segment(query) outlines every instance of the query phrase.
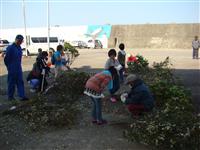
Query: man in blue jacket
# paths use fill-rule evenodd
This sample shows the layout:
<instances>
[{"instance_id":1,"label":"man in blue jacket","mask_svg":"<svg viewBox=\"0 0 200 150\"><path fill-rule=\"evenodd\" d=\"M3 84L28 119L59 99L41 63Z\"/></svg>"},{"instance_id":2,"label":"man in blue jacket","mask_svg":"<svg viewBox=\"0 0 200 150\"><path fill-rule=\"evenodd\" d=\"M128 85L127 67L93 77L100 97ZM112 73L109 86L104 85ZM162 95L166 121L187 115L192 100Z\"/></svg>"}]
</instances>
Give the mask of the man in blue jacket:
<instances>
[{"instance_id":1,"label":"man in blue jacket","mask_svg":"<svg viewBox=\"0 0 200 150\"><path fill-rule=\"evenodd\" d=\"M137 75L131 74L127 77L126 81L126 85L127 83L129 85L131 89L129 93L125 93L121 95L121 101L127 105L129 111L135 116L136 116L143 112L144 111L150 111L153 109L154 105L154 100L152 95L148 88L143 82L143 81L136 76Z\"/></svg>"},{"instance_id":2,"label":"man in blue jacket","mask_svg":"<svg viewBox=\"0 0 200 150\"><path fill-rule=\"evenodd\" d=\"M17 86L18 94L18 95L22 101L28 100L28 99L25 95L24 88L23 75L21 63L22 55L22 50L20 45L22 44L23 40L24 39L22 35L17 35L15 39L15 41L12 45L8 46L6 50L6 54L4 60L6 66L8 71L7 81L8 85L7 93L8 95L8 100L15 100L14 96L15 90L15 85Z\"/></svg>"}]
</instances>

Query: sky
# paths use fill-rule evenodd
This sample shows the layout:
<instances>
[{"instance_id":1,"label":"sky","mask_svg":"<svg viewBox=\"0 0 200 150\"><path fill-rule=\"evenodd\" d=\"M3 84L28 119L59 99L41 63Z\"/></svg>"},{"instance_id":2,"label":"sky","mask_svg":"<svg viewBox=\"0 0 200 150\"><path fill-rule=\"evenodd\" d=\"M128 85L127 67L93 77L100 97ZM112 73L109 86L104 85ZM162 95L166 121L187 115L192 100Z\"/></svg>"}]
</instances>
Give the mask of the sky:
<instances>
[{"instance_id":1,"label":"sky","mask_svg":"<svg viewBox=\"0 0 200 150\"><path fill-rule=\"evenodd\" d=\"M181 23L200 23L200 0L49 0L49 13L50 11L49 20L50 26L68 26L91 25L100 25L109 24L113 25L122 24L144 24L148 23L153 24ZM14 28L19 28L24 27L23 8L23 0L0 0L0 13L1 29ZM47 18L47 5L47 0L25 0L26 27L46 27L48 23Z\"/></svg>"}]
</instances>

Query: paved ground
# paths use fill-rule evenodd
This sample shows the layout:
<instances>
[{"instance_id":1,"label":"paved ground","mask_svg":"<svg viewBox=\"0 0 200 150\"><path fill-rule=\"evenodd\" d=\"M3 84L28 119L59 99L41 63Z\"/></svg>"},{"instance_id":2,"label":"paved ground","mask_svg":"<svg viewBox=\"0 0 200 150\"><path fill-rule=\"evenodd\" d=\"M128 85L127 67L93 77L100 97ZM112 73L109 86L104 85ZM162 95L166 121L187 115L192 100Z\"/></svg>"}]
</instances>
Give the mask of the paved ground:
<instances>
[{"instance_id":1,"label":"paved ground","mask_svg":"<svg viewBox=\"0 0 200 150\"><path fill-rule=\"evenodd\" d=\"M83 119L75 126L71 129L65 129L53 130L51 129L48 131L40 133L30 133L26 131L26 128L24 128L23 122L15 120L15 118L11 118L9 124L12 129L7 135L0 135L0 147L3 149L19 149L17 150L26 149L70 149L74 150L79 149L91 150L95 149L104 150L102 149L113 150L120 150L127 149L144 150L148 148L139 144L131 143L124 139L122 133L127 124L125 123L129 120L129 116L117 116L114 114L104 114L105 118L111 122L110 125L99 127L93 126L89 121L90 119L88 110L82 115ZM131 49L127 52L134 54L140 54L149 60L151 65L153 61L159 62L164 60L168 55L171 59L173 66L175 74L183 79L184 84L192 91L193 98L196 104L200 104L200 92L199 94L200 86L200 68L199 66L200 60L193 60L191 57L191 50L161 50L135 49ZM90 69L94 70L103 68L105 62L107 58L107 50L91 49L92 50L80 49L80 55L75 61L71 67L86 69ZM2 105L6 102L6 75L7 73L1 57L0 60L0 107L2 108L6 105ZM29 58L23 58L23 70L27 73L32 67L35 57ZM26 93L31 96L29 92L26 83ZM121 123L122 121L122 125L114 124L120 120ZM0 119L0 129L2 122Z\"/></svg>"}]
</instances>

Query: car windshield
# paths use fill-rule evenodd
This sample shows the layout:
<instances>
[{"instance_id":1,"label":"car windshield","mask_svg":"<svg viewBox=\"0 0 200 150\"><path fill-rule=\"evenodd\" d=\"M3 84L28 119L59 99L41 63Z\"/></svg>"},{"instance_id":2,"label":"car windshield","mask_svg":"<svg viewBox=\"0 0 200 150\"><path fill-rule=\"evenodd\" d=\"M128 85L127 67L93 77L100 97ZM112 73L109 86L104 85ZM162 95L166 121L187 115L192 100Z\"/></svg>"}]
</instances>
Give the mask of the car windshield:
<instances>
[{"instance_id":1,"label":"car windshield","mask_svg":"<svg viewBox=\"0 0 200 150\"><path fill-rule=\"evenodd\" d=\"M0 40L0 43L3 44L8 44L10 43L6 40Z\"/></svg>"}]
</instances>

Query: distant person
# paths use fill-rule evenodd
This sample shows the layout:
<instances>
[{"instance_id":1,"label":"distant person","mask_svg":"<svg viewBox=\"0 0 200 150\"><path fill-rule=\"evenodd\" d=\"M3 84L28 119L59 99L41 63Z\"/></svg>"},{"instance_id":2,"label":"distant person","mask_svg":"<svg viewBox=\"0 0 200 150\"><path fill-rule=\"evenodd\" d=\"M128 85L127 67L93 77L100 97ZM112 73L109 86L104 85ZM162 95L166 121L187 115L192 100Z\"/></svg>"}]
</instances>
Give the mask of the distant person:
<instances>
[{"instance_id":1,"label":"distant person","mask_svg":"<svg viewBox=\"0 0 200 150\"><path fill-rule=\"evenodd\" d=\"M142 113L143 112L150 111L153 109L154 105L154 100L152 95L148 88L141 79L139 79L135 74L131 74L126 78L126 82L125 82L131 89L129 93L125 93L121 95L121 101L127 105L128 109L132 114L134 116L136 116Z\"/></svg>"},{"instance_id":2,"label":"distant person","mask_svg":"<svg viewBox=\"0 0 200 150\"><path fill-rule=\"evenodd\" d=\"M108 56L109 58L107 60L104 68L107 69L108 69L113 66L116 70L116 73L114 75L112 81L113 79L113 88L109 90L111 95L111 99L110 97L111 102L115 103L117 101L114 95L120 87L119 78L119 72L118 72L122 67L119 62L116 58L116 54L117 54L115 49L111 49L110 51L109 49Z\"/></svg>"},{"instance_id":3,"label":"distant person","mask_svg":"<svg viewBox=\"0 0 200 150\"><path fill-rule=\"evenodd\" d=\"M54 51L53 50L49 50L48 54L48 58L47 63L48 67L51 67L52 65L51 59L54 53Z\"/></svg>"},{"instance_id":4,"label":"distant person","mask_svg":"<svg viewBox=\"0 0 200 150\"><path fill-rule=\"evenodd\" d=\"M7 80L8 86L8 100L15 100L14 96L15 90L15 86L17 86L18 93L18 97L19 95L21 101L29 100L28 99L25 95L23 78L22 65L21 67L22 54L22 50L20 45L24 42L23 41L24 37L21 35L17 35L15 39L15 42L7 47L5 56L4 61L8 71L8 76Z\"/></svg>"},{"instance_id":5,"label":"distant person","mask_svg":"<svg viewBox=\"0 0 200 150\"><path fill-rule=\"evenodd\" d=\"M118 57L117 58L122 67L119 71L120 78L120 82L123 83L124 81L124 77L125 65L126 61L125 63L126 59L126 53L124 49L125 49L125 46L122 42L119 46L119 50L120 49L118 53Z\"/></svg>"},{"instance_id":6,"label":"distant person","mask_svg":"<svg viewBox=\"0 0 200 150\"><path fill-rule=\"evenodd\" d=\"M38 48L38 54L36 59L40 57L41 57L42 51L42 49L40 48Z\"/></svg>"},{"instance_id":7,"label":"distant person","mask_svg":"<svg viewBox=\"0 0 200 150\"><path fill-rule=\"evenodd\" d=\"M198 36L195 36L193 41L192 41L193 55L193 59L198 59L199 52L200 42L198 39Z\"/></svg>"},{"instance_id":8,"label":"distant person","mask_svg":"<svg viewBox=\"0 0 200 150\"><path fill-rule=\"evenodd\" d=\"M65 48L61 45L58 45L57 47L57 51L54 53L52 57L55 58L55 77L58 77L58 75L62 70L62 60L61 62L62 58L62 53L64 49Z\"/></svg>"},{"instance_id":9,"label":"distant person","mask_svg":"<svg viewBox=\"0 0 200 150\"><path fill-rule=\"evenodd\" d=\"M69 64L69 59L67 55L66 55L64 51L62 51L61 55L62 69L63 71L70 70L71 70Z\"/></svg>"},{"instance_id":10,"label":"distant person","mask_svg":"<svg viewBox=\"0 0 200 150\"><path fill-rule=\"evenodd\" d=\"M106 120L102 119L101 99L102 98L104 97L102 93L104 89L108 86L108 89L112 89L113 83L112 77L115 72L115 68L113 66L101 72L96 74L87 80L89 81L86 82L84 94L88 95L91 99L93 103L92 114L92 123L98 124L99 125L106 124L107 122Z\"/></svg>"}]
</instances>

